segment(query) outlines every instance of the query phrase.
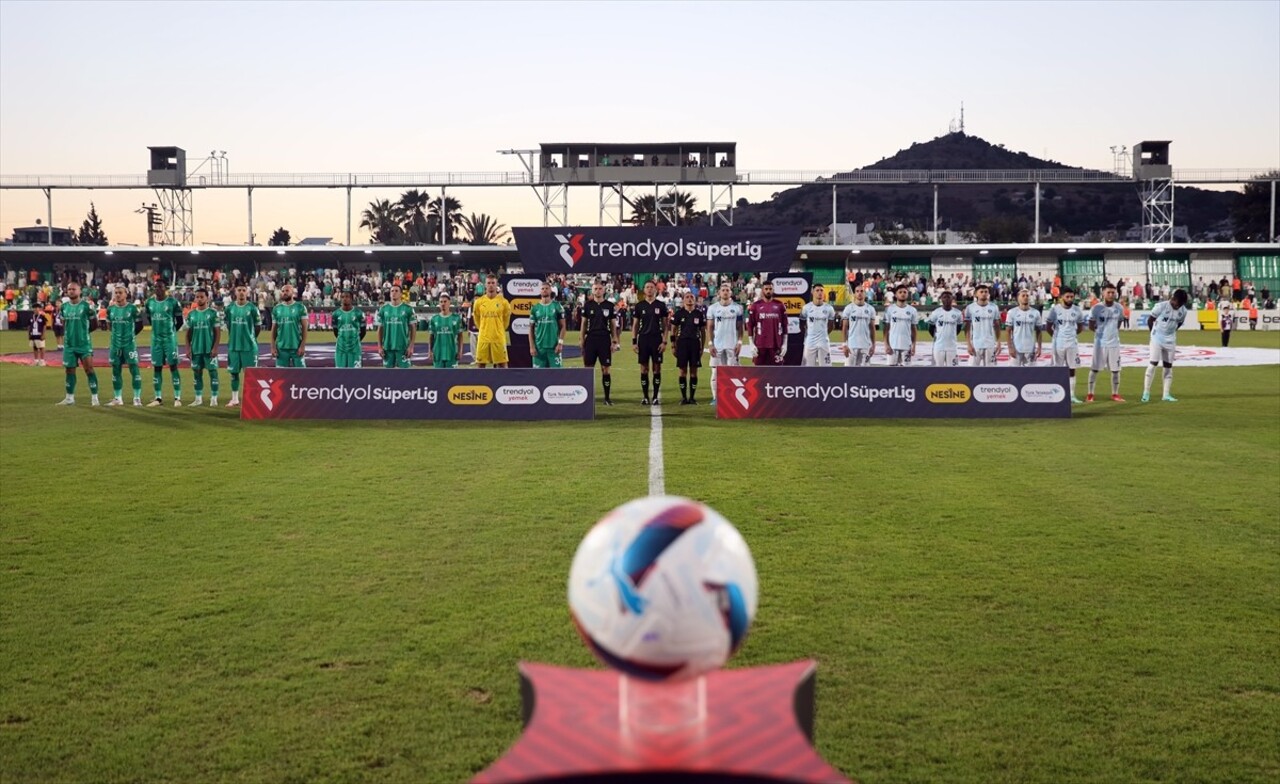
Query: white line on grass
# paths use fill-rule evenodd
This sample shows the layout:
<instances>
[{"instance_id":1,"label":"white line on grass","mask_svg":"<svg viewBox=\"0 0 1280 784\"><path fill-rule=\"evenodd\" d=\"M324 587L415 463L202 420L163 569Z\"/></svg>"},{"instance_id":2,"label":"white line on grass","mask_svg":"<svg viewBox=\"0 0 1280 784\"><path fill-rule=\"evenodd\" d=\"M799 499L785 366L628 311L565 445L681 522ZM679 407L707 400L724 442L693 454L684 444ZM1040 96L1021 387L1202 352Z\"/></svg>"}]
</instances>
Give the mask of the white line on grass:
<instances>
[{"instance_id":1,"label":"white line on grass","mask_svg":"<svg viewBox=\"0 0 1280 784\"><path fill-rule=\"evenodd\" d=\"M664 465L662 435L662 412L660 406L652 406L651 411L651 429L649 451L649 495L665 495Z\"/></svg>"}]
</instances>

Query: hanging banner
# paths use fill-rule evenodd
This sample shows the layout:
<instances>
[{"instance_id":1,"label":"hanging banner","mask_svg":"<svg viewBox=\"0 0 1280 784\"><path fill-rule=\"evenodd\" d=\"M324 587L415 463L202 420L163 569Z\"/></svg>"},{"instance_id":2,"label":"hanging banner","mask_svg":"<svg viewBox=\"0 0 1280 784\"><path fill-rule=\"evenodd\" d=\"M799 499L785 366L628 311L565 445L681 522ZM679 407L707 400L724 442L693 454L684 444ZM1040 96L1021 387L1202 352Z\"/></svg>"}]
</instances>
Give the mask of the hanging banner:
<instances>
[{"instance_id":1,"label":"hanging banner","mask_svg":"<svg viewBox=\"0 0 1280 784\"><path fill-rule=\"evenodd\" d=\"M1067 392L1069 377L1067 368L879 368L751 367L719 367L716 382L716 412L720 419L803 418L1070 418L1072 406Z\"/></svg>"},{"instance_id":2,"label":"hanging banner","mask_svg":"<svg viewBox=\"0 0 1280 784\"><path fill-rule=\"evenodd\" d=\"M494 369L402 370L366 369L262 368L246 368L241 413L241 419L507 420L526 421L579 419L588 421L594 417L594 380L591 368L522 370Z\"/></svg>"},{"instance_id":3,"label":"hanging banner","mask_svg":"<svg viewBox=\"0 0 1280 784\"><path fill-rule=\"evenodd\" d=\"M637 226L619 227L512 228L524 270L530 274L562 273L731 272L745 271L783 273L789 270L795 257L801 229L784 227Z\"/></svg>"}]
</instances>

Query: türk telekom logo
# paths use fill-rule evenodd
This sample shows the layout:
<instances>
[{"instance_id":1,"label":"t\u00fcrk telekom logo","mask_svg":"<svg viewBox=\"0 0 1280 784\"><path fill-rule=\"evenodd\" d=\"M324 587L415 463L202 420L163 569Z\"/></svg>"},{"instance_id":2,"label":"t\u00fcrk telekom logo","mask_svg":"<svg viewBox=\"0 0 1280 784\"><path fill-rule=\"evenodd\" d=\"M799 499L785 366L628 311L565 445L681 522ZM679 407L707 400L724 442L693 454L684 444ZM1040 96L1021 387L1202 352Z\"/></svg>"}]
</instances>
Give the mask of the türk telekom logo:
<instances>
[{"instance_id":1,"label":"t\u00fcrk telekom logo","mask_svg":"<svg viewBox=\"0 0 1280 784\"><path fill-rule=\"evenodd\" d=\"M561 244L559 250L560 255L571 269L572 269L585 253L581 243L585 235L581 233L571 235L556 234L555 237Z\"/></svg>"},{"instance_id":2,"label":"t\u00fcrk telekom logo","mask_svg":"<svg viewBox=\"0 0 1280 784\"><path fill-rule=\"evenodd\" d=\"M276 404L285 400L285 379L269 379L267 380L259 380L259 399L267 411L273 411Z\"/></svg>"}]
</instances>

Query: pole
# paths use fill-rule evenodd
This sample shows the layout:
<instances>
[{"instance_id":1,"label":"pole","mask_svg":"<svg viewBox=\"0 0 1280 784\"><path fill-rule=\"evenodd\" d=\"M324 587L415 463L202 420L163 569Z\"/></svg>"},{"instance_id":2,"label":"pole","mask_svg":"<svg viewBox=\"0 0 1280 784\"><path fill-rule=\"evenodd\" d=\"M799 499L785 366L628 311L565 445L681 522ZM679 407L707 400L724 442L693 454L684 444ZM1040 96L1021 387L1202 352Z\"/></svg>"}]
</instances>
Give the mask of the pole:
<instances>
[{"instance_id":1,"label":"pole","mask_svg":"<svg viewBox=\"0 0 1280 784\"><path fill-rule=\"evenodd\" d=\"M53 245L52 222L52 188L45 188L44 191L47 201L47 245Z\"/></svg>"},{"instance_id":2,"label":"pole","mask_svg":"<svg viewBox=\"0 0 1280 784\"><path fill-rule=\"evenodd\" d=\"M1035 184L1035 199L1034 242L1039 244L1040 240L1040 198L1041 194L1039 180Z\"/></svg>"},{"instance_id":3,"label":"pole","mask_svg":"<svg viewBox=\"0 0 1280 784\"><path fill-rule=\"evenodd\" d=\"M248 245L252 246L254 243L253 218L253 202L252 195L253 189L250 185L247 189L248 221Z\"/></svg>"},{"instance_id":4,"label":"pole","mask_svg":"<svg viewBox=\"0 0 1280 784\"><path fill-rule=\"evenodd\" d=\"M1273 241L1276 237L1277 185L1277 180L1273 179L1271 183L1270 215L1268 241Z\"/></svg>"},{"instance_id":5,"label":"pole","mask_svg":"<svg viewBox=\"0 0 1280 784\"><path fill-rule=\"evenodd\" d=\"M447 203L447 190L446 186L442 186L441 191L440 217L441 227L441 245L448 245L449 218Z\"/></svg>"},{"instance_id":6,"label":"pole","mask_svg":"<svg viewBox=\"0 0 1280 784\"><path fill-rule=\"evenodd\" d=\"M933 187L933 241L935 245L939 244L939 215L938 204L939 186L935 183Z\"/></svg>"},{"instance_id":7,"label":"pole","mask_svg":"<svg viewBox=\"0 0 1280 784\"><path fill-rule=\"evenodd\" d=\"M832 184L832 214L831 237L831 244L834 246L838 244L837 225L838 218L837 205L837 185Z\"/></svg>"},{"instance_id":8,"label":"pole","mask_svg":"<svg viewBox=\"0 0 1280 784\"><path fill-rule=\"evenodd\" d=\"M346 244L349 248L351 244L351 223L352 195L352 188L349 184L346 189L346 204L347 208L346 227Z\"/></svg>"}]
</instances>

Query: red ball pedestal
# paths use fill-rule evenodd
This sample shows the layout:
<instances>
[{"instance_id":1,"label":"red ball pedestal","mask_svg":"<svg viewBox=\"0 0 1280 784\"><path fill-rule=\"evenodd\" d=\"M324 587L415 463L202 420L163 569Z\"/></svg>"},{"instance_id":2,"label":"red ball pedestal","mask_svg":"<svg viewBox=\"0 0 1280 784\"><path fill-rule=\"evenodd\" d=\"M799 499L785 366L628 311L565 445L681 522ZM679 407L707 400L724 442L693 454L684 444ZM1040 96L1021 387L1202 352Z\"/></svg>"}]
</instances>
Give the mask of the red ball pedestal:
<instances>
[{"instance_id":1,"label":"red ball pedestal","mask_svg":"<svg viewBox=\"0 0 1280 784\"><path fill-rule=\"evenodd\" d=\"M812 747L816 662L808 660L784 664L712 672L698 684L638 684L613 671L574 669L527 662L519 665L525 727L522 735L504 756L473 778L474 784L585 782L850 782L822 759ZM675 700L695 699L687 720L652 724L636 713L636 706L651 702L664 686L674 686ZM655 710L672 715L660 698ZM637 701L637 687L644 690Z\"/></svg>"}]
</instances>

